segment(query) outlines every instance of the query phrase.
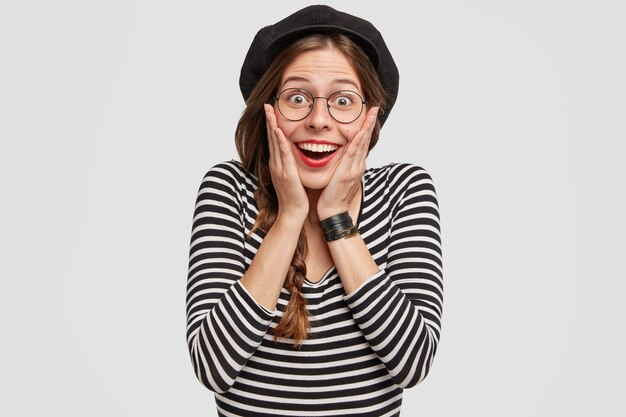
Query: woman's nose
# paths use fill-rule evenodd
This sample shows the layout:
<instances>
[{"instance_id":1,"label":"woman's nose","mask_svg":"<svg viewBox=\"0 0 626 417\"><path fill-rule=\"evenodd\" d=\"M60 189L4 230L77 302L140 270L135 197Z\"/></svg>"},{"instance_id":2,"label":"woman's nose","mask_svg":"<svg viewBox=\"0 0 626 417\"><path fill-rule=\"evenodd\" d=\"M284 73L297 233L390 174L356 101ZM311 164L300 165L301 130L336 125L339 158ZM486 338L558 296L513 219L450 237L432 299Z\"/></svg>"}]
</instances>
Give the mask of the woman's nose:
<instances>
[{"instance_id":1,"label":"woman's nose","mask_svg":"<svg viewBox=\"0 0 626 417\"><path fill-rule=\"evenodd\" d=\"M307 118L307 125L310 127L319 129L329 127L331 122L332 116L330 115L326 99L322 97L315 99L312 105L312 109Z\"/></svg>"}]
</instances>

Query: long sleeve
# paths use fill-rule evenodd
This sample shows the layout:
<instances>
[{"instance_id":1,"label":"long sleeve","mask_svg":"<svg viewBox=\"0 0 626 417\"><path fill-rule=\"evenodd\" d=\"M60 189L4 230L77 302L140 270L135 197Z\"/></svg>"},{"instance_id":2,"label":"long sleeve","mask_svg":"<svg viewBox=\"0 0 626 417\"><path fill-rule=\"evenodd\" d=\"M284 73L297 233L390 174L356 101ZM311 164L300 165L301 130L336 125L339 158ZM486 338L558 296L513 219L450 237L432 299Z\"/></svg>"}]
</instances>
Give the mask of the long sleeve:
<instances>
[{"instance_id":1,"label":"long sleeve","mask_svg":"<svg viewBox=\"0 0 626 417\"><path fill-rule=\"evenodd\" d=\"M239 280L245 271L244 254L244 231L243 222L244 210L241 195L245 181L244 175L235 163L225 162L210 169L204 177L199 190L195 206L190 246L186 301L187 323L187 341L191 359L197 378L210 390L220 393L227 391L233 384L240 371L260 344L274 315L254 300Z\"/></svg>"},{"instance_id":2,"label":"long sleeve","mask_svg":"<svg viewBox=\"0 0 626 417\"><path fill-rule=\"evenodd\" d=\"M399 164L389 178L391 220L386 267L363 283L360 287L345 298L352 312L354 319L372 348L384 364L396 384L403 388L408 388L422 381L429 373L439 342L443 299L442 256L438 204L432 179L426 171L414 165Z\"/></svg>"}]
</instances>

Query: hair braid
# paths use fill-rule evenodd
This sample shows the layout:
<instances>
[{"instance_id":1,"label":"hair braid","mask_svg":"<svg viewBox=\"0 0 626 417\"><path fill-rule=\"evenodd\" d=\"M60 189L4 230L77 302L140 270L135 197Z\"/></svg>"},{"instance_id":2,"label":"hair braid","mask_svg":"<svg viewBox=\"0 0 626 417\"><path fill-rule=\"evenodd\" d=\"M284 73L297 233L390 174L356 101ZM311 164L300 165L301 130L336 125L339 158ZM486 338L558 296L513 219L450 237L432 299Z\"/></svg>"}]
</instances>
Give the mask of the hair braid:
<instances>
[{"instance_id":1,"label":"hair braid","mask_svg":"<svg viewBox=\"0 0 626 417\"><path fill-rule=\"evenodd\" d=\"M287 276L285 280L285 286L291 294L289 302L284 310L283 315L279 323L274 330L274 338L282 337L295 339L294 346L299 347L303 340L307 338L310 328L309 315L306 307L307 302L302 292L306 270L305 258L307 250L307 245L305 233L303 228L299 236L297 247L288 270Z\"/></svg>"},{"instance_id":2,"label":"hair braid","mask_svg":"<svg viewBox=\"0 0 626 417\"><path fill-rule=\"evenodd\" d=\"M306 306L306 299L302 293L302 288L306 274L307 239L303 228L299 236L297 245L285 278L284 287L290 292L291 296L280 321L274 330L274 340L276 341L279 337L290 338L294 339L294 346L299 347L304 339L306 339L310 329L309 316ZM276 220L278 210L277 197L271 182L271 176L266 166L261 166L259 170L259 183L264 185L258 188L255 193L255 198L260 207L256 222L252 230L259 228L268 231Z\"/></svg>"}]
</instances>

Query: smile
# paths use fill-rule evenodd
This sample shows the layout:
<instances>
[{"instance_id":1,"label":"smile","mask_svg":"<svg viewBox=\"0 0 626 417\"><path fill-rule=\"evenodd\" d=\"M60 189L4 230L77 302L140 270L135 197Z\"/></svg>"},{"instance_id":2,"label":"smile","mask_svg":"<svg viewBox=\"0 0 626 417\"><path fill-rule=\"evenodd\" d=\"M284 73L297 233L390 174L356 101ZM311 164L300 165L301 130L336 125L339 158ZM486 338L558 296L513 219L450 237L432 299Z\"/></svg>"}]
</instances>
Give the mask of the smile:
<instances>
[{"instance_id":1,"label":"smile","mask_svg":"<svg viewBox=\"0 0 626 417\"><path fill-rule=\"evenodd\" d=\"M334 144L324 143L302 142L296 144L300 158L308 166L316 168L325 166L332 160L340 146Z\"/></svg>"}]
</instances>

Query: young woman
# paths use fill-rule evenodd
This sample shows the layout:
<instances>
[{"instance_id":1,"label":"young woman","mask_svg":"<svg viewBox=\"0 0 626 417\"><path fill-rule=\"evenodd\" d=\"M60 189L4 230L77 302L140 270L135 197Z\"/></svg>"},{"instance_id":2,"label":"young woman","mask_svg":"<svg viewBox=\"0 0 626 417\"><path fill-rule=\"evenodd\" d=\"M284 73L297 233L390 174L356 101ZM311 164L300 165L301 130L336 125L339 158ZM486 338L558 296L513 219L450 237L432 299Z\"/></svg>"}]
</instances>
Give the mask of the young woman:
<instances>
[{"instance_id":1,"label":"young woman","mask_svg":"<svg viewBox=\"0 0 626 417\"><path fill-rule=\"evenodd\" d=\"M187 339L194 370L199 380L215 394L219 416L325 416L345 414L367 416L399 415L403 390L423 381L431 366L440 336L443 285L438 203L431 177L423 168L406 162L366 169L366 159L397 96L398 71L380 33L367 21L325 6L310 6L258 31L244 63L239 84L247 104L235 134L240 160L217 164L206 173L199 190L193 221L187 291Z\"/></svg>"}]
</instances>

